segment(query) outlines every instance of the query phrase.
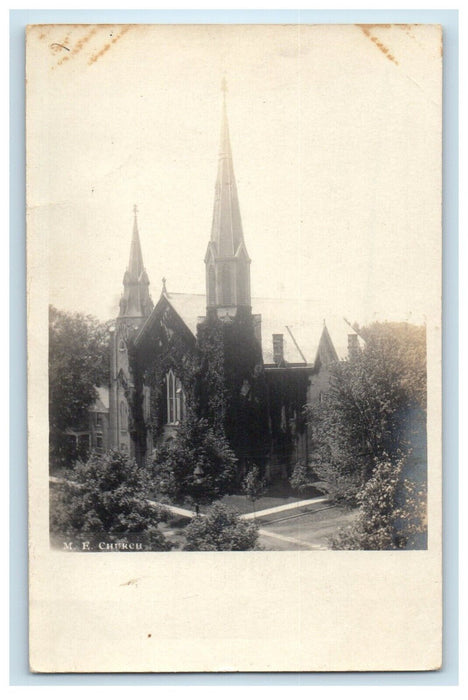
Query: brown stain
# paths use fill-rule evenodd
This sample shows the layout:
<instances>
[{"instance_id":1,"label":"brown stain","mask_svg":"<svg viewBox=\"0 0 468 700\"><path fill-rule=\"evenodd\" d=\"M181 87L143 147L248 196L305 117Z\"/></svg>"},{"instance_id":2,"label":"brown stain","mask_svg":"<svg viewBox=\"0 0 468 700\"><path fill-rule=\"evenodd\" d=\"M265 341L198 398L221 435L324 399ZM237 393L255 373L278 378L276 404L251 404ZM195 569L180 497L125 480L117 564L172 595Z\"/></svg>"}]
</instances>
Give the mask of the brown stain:
<instances>
[{"instance_id":1,"label":"brown stain","mask_svg":"<svg viewBox=\"0 0 468 700\"><path fill-rule=\"evenodd\" d=\"M77 41L72 49L71 53L74 55L78 54L83 48L86 43L97 33L98 29L97 27L93 27L87 34Z\"/></svg>"},{"instance_id":2,"label":"brown stain","mask_svg":"<svg viewBox=\"0 0 468 700\"><path fill-rule=\"evenodd\" d=\"M374 35L371 31L371 29L376 28L389 28L393 26L388 24L386 25L382 24L378 25L373 25L359 24L357 25L363 32L377 47L384 55L387 59L391 61L397 65L399 65L397 60L390 52L389 48Z\"/></svg>"},{"instance_id":3,"label":"brown stain","mask_svg":"<svg viewBox=\"0 0 468 700\"><path fill-rule=\"evenodd\" d=\"M98 51L90 47L90 52L91 56L85 56L88 60L88 65L92 65L110 49L130 29L132 25L103 25L77 24L69 28L65 37L61 42L54 42L51 46L52 52L56 54L63 54L66 49L67 55L60 55L58 60L55 64L51 66L51 71L64 64L71 57L75 57L80 54L88 42L97 35L104 36L107 41ZM49 31L55 25L44 25ZM79 31L86 28L86 33Z\"/></svg>"},{"instance_id":4,"label":"brown stain","mask_svg":"<svg viewBox=\"0 0 468 700\"><path fill-rule=\"evenodd\" d=\"M122 586L127 586L134 585L136 586L139 580L138 578L134 578L136 579L131 579L119 585Z\"/></svg>"},{"instance_id":5,"label":"brown stain","mask_svg":"<svg viewBox=\"0 0 468 700\"><path fill-rule=\"evenodd\" d=\"M102 49L96 53L89 59L88 64L91 65L94 63L103 55L118 41L129 31L131 25L125 25L119 33L114 36L111 41L104 45Z\"/></svg>"}]
</instances>

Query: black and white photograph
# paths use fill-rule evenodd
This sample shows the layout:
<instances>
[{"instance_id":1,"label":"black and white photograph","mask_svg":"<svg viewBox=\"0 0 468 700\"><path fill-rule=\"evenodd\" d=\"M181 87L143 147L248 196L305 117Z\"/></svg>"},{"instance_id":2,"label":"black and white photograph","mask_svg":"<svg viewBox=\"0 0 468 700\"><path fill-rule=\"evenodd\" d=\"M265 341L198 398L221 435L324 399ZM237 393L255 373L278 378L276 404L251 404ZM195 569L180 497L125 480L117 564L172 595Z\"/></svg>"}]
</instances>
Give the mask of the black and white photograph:
<instances>
[{"instance_id":1,"label":"black and white photograph","mask_svg":"<svg viewBox=\"0 0 468 700\"><path fill-rule=\"evenodd\" d=\"M236 567L247 567L247 551L259 562L290 552L296 557L348 557L351 553L393 552L393 559L440 546L441 126L442 34L436 25L219 25L30 25L27 34L28 288L30 387L29 411L31 508L42 545L70 567L134 565L141 557L188 566L203 566L197 553L213 553L213 567L220 552L237 553Z\"/></svg>"}]
</instances>

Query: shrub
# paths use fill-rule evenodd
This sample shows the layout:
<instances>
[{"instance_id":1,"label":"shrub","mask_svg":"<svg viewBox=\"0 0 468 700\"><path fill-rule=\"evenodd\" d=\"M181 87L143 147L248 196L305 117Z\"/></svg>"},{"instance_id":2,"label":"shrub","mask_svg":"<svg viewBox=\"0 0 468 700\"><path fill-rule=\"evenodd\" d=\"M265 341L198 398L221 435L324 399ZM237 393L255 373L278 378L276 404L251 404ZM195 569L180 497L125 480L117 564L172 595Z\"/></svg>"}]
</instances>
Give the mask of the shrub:
<instances>
[{"instance_id":1,"label":"shrub","mask_svg":"<svg viewBox=\"0 0 468 700\"><path fill-rule=\"evenodd\" d=\"M255 512L255 502L261 498L266 491L266 481L261 475L259 467L254 464L250 470L249 470L242 483L242 489L248 500L250 500Z\"/></svg>"},{"instance_id":2,"label":"shrub","mask_svg":"<svg viewBox=\"0 0 468 700\"><path fill-rule=\"evenodd\" d=\"M99 542L127 544L138 543L142 545L142 549L154 551L166 551L172 548L158 528L158 523L165 519L167 515L165 509L155 509L147 501L148 483L147 473L125 455L113 450L104 455L92 455L86 463L78 463L74 473L74 481L63 482L56 492L52 491L50 510L51 532L81 542L85 540L90 542L90 550L97 550Z\"/></svg>"},{"instance_id":3,"label":"shrub","mask_svg":"<svg viewBox=\"0 0 468 700\"><path fill-rule=\"evenodd\" d=\"M192 520L186 529L187 545L183 548L188 551L243 551L257 549L258 528L256 523L240 520L237 512L220 504L216 504L209 509L205 517L198 516Z\"/></svg>"},{"instance_id":4,"label":"shrub","mask_svg":"<svg viewBox=\"0 0 468 700\"><path fill-rule=\"evenodd\" d=\"M331 541L332 549L363 550L417 549L425 547L426 521L426 499L425 486L403 477L405 463L403 459L395 461L384 459L377 463L371 477L357 496L360 507L358 518L352 525L342 529Z\"/></svg>"},{"instance_id":5,"label":"shrub","mask_svg":"<svg viewBox=\"0 0 468 700\"><path fill-rule=\"evenodd\" d=\"M224 437L214 432L205 419L200 419L190 413L180 426L174 439L163 444L156 450L150 467L154 486L158 493L180 503L187 501L198 504L213 502L232 492L235 482L237 460Z\"/></svg>"}]
</instances>

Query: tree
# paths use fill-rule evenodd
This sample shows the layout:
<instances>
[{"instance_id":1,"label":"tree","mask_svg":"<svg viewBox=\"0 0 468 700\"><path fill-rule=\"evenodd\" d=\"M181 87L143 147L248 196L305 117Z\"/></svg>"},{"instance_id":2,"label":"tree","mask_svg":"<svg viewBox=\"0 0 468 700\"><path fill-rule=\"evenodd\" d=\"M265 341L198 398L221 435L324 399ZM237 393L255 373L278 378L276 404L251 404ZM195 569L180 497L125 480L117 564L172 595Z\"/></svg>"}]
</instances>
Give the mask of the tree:
<instances>
[{"instance_id":1,"label":"tree","mask_svg":"<svg viewBox=\"0 0 468 700\"><path fill-rule=\"evenodd\" d=\"M162 444L154 453L151 465L153 484L159 494L179 503L186 501L196 504L208 504L221 498L228 493L232 493L235 483L237 459L223 436L213 430L205 419L197 418L193 411L189 411L187 416L177 429L174 439Z\"/></svg>"},{"instance_id":2,"label":"tree","mask_svg":"<svg viewBox=\"0 0 468 700\"><path fill-rule=\"evenodd\" d=\"M336 363L330 369L330 386L321 404L307 406L308 418L311 436L312 456L308 469L292 474L295 486L317 480L324 482L331 498L355 503L357 495L372 475L376 462L386 455L392 460L413 448L414 456L410 469L423 468L425 459L426 364L425 359L425 328L401 323L376 323L359 331L366 342L365 347L345 361Z\"/></svg>"},{"instance_id":3,"label":"tree","mask_svg":"<svg viewBox=\"0 0 468 700\"><path fill-rule=\"evenodd\" d=\"M360 506L358 517L352 525L342 529L332 540L332 549L363 550L383 550L424 548L426 531L426 495L425 484L415 482L404 478L404 458L395 461L385 458L377 462L371 477L359 493L357 499Z\"/></svg>"},{"instance_id":4,"label":"tree","mask_svg":"<svg viewBox=\"0 0 468 700\"><path fill-rule=\"evenodd\" d=\"M255 514L255 502L263 496L266 490L266 483L265 479L261 478L259 466L253 465L253 467L249 470L242 483L242 489L247 498L251 501Z\"/></svg>"},{"instance_id":5,"label":"tree","mask_svg":"<svg viewBox=\"0 0 468 700\"><path fill-rule=\"evenodd\" d=\"M115 451L111 451L104 455L93 454L86 463L78 463L73 474L74 482L64 482L55 493L50 507L51 532L74 541L88 541L90 550L97 550L99 542L125 544L138 543L144 549L154 551L166 551L172 548L158 528L158 523L166 518L165 510L155 508L148 503L148 474L125 455Z\"/></svg>"},{"instance_id":6,"label":"tree","mask_svg":"<svg viewBox=\"0 0 468 700\"><path fill-rule=\"evenodd\" d=\"M70 466L79 455L74 444L67 440L67 431L71 430L88 429L88 411L97 397L96 386L108 384L109 376L109 357L108 332L106 326L90 316L60 311L50 305L49 312L49 396L50 456L52 465Z\"/></svg>"},{"instance_id":7,"label":"tree","mask_svg":"<svg viewBox=\"0 0 468 700\"><path fill-rule=\"evenodd\" d=\"M188 551L244 551L257 549L258 528L255 523L240 520L238 513L221 504L214 504L204 517L199 516L193 519L187 527L185 532L188 544L183 548Z\"/></svg>"}]
</instances>

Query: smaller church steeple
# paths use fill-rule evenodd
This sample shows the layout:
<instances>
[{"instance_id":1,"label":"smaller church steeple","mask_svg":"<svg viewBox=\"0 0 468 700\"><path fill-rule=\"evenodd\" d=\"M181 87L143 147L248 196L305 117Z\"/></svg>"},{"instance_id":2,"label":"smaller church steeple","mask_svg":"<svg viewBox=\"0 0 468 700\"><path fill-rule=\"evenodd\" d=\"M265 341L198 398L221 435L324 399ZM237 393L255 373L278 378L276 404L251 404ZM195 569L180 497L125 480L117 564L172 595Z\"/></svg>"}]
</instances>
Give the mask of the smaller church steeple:
<instances>
[{"instance_id":1,"label":"smaller church steeple","mask_svg":"<svg viewBox=\"0 0 468 700\"><path fill-rule=\"evenodd\" d=\"M143 318L148 316L153 308L153 304L149 292L149 279L143 264L143 259L139 234L137 216L137 207L135 204L133 210L134 216L133 229L128 266L123 279L124 290L120 302L120 317Z\"/></svg>"},{"instance_id":2,"label":"smaller church steeple","mask_svg":"<svg viewBox=\"0 0 468 700\"><path fill-rule=\"evenodd\" d=\"M235 315L240 308L249 309L251 305L250 288L250 261L244 240L230 141L226 102L227 85L224 78L222 84L223 100L220 145L211 235L205 257L206 275L207 310L217 310L218 315Z\"/></svg>"}]
</instances>

